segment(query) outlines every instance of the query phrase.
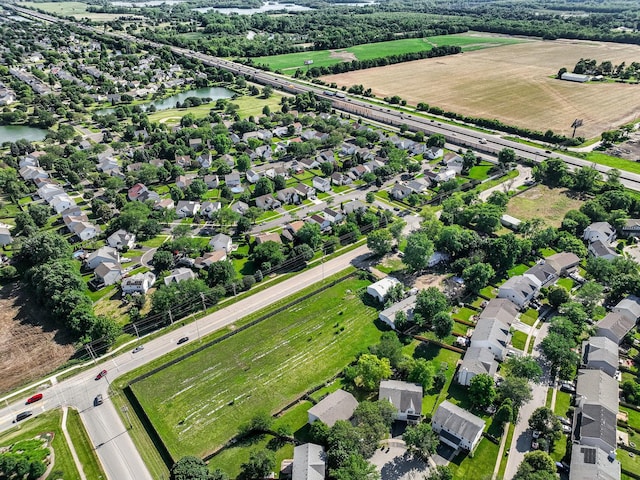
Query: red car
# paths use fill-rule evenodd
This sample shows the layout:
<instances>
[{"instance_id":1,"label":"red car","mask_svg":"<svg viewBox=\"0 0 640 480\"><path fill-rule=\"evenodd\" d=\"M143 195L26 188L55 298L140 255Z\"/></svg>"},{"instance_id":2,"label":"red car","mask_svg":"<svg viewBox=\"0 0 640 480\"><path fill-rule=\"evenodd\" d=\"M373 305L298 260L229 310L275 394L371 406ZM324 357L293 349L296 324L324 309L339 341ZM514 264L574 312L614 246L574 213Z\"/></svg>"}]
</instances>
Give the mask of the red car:
<instances>
[{"instance_id":1,"label":"red car","mask_svg":"<svg viewBox=\"0 0 640 480\"><path fill-rule=\"evenodd\" d=\"M107 375L107 370L102 370L95 378L95 380L99 380L103 377Z\"/></svg>"},{"instance_id":2,"label":"red car","mask_svg":"<svg viewBox=\"0 0 640 480\"><path fill-rule=\"evenodd\" d=\"M31 404L40 400L43 398L43 394L41 393L39 393L27 399L26 404Z\"/></svg>"}]
</instances>

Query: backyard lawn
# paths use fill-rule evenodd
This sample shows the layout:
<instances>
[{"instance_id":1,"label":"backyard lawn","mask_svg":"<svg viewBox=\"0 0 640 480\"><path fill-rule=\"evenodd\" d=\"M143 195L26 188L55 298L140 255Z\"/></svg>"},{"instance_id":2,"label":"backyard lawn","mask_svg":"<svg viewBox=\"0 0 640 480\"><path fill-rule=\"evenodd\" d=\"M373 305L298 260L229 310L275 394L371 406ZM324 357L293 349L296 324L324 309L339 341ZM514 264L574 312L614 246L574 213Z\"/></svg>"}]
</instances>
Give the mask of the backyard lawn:
<instances>
[{"instance_id":1,"label":"backyard lawn","mask_svg":"<svg viewBox=\"0 0 640 480\"><path fill-rule=\"evenodd\" d=\"M261 410L271 414L307 390L342 370L356 355L378 340L381 334L374 324L376 313L375 309L363 305L358 292L370 283L366 280L349 279L213 346L132 386L134 391L174 458L189 455L203 456L235 435L239 427Z\"/></svg>"},{"instance_id":2,"label":"backyard lawn","mask_svg":"<svg viewBox=\"0 0 640 480\"><path fill-rule=\"evenodd\" d=\"M530 220L534 218L541 218L549 226L559 227L565 214L570 210L577 209L582 205L583 201L570 197L568 190L561 188L552 189L543 185L538 185L522 194L514 197L508 203L506 213L523 221Z\"/></svg>"},{"instance_id":3,"label":"backyard lawn","mask_svg":"<svg viewBox=\"0 0 640 480\"><path fill-rule=\"evenodd\" d=\"M485 438L482 438L475 452L473 457L464 454L460 454L449 464L452 467L454 480L466 480L474 478L484 478L485 474L490 476L494 469L499 449L499 446Z\"/></svg>"}]
</instances>

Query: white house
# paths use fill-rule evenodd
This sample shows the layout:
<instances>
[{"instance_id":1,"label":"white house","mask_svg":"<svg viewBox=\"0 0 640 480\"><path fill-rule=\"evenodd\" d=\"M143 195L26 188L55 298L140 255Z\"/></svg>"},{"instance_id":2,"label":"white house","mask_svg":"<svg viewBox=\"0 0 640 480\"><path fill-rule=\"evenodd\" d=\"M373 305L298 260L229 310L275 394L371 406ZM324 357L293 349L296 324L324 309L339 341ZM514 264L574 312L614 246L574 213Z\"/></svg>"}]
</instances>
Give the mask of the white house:
<instances>
[{"instance_id":1,"label":"white house","mask_svg":"<svg viewBox=\"0 0 640 480\"><path fill-rule=\"evenodd\" d=\"M107 238L107 244L111 247L121 250L124 248L131 249L135 246L136 237L135 234L132 234L123 229L119 229Z\"/></svg>"},{"instance_id":2,"label":"white house","mask_svg":"<svg viewBox=\"0 0 640 480\"><path fill-rule=\"evenodd\" d=\"M88 255L85 262L86 267L92 270L94 270L99 264L111 262L112 263L119 263L120 260L119 253L114 247L102 247Z\"/></svg>"},{"instance_id":3,"label":"white house","mask_svg":"<svg viewBox=\"0 0 640 480\"><path fill-rule=\"evenodd\" d=\"M327 192L331 190L331 183L330 179L319 177L317 176L313 178L312 183L313 187L318 191L325 192Z\"/></svg>"},{"instance_id":4,"label":"white house","mask_svg":"<svg viewBox=\"0 0 640 480\"><path fill-rule=\"evenodd\" d=\"M596 324L596 335L608 338L609 339L619 345L632 328L635 326L636 322L635 320L618 312L610 312Z\"/></svg>"},{"instance_id":5,"label":"white house","mask_svg":"<svg viewBox=\"0 0 640 480\"><path fill-rule=\"evenodd\" d=\"M5 246L11 244L13 241L12 237L8 228L4 227L0 227L0 246Z\"/></svg>"},{"instance_id":6,"label":"white house","mask_svg":"<svg viewBox=\"0 0 640 480\"><path fill-rule=\"evenodd\" d=\"M440 435L440 440L447 445L457 450L460 449L473 452L482 438L482 433L485 426L485 421L449 401L445 400L439 406L432 418L432 427L434 431Z\"/></svg>"},{"instance_id":7,"label":"white house","mask_svg":"<svg viewBox=\"0 0 640 480\"><path fill-rule=\"evenodd\" d=\"M155 275L151 272L146 272L144 273L138 273L130 277L123 279L121 285L123 295L139 293L142 294L146 294L147 292L156 281Z\"/></svg>"},{"instance_id":8,"label":"white house","mask_svg":"<svg viewBox=\"0 0 640 480\"><path fill-rule=\"evenodd\" d=\"M456 171L451 169L446 169L446 170L438 172L435 177L434 180L439 183L448 181L454 179L456 176Z\"/></svg>"},{"instance_id":9,"label":"white house","mask_svg":"<svg viewBox=\"0 0 640 480\"><path fill-rule=\"evenodd\" d=\"M49 202L50 204L58 214L62 213L65 210L71 207L75 204L74 200L66 193L62 193L54 196Z\"/></svg>"},{"instance_id":10,"label":"white house","mask_svg":"<svg viewBox=\"0 0 640 480\"><path fill-rule=\"evenodd\" d=\"M423 393L423 389L421 385L395 380L384 380L380 383L378 400L388 400L394 407L396 411L395 418L397 420L405 421L409 423L419 423L421 418Z\"/></svg>"},{"instance_id":11,"label":"white house","mask_svg":"<svg viewBox=\"0 0 640 480\"><path fill-rule=\"evenodd\" d=\"M617 343L604 336L596 336L582 342L582 346L581 365L583 368L600 370L613 378L617 372L619 359Z\"/></svg>"},{"instance_id":12,"label":"white house","mask_svg":"<svg viewBox=\"0 0 640 480\"><path fill-rule=\"evenodd\" d=\"M192 217L199 212L200 208L200 203L198 202L181 200L177 203L176 208L176 215L180 218L188 217Z\"/></svg>"},{"instance_id":13,"label":"white house","mask_svg":"<svg viewBox=\"0 0 640 480\"><path fill-rule=\"evenodd\" d=\"M292 467L291 480L324 480L326 473L326 455L322 446L310 443L294 447L294 457Z\"/></svg>"},{"instance_id":14,"label":"white house","mask_svg":"<svg viewBox=\"0 0 640 480\"><path fill-rule=\"evenodd\" d=\"M196 278L195 273L191 269L187 268L179 268L171 271L170 275L164 278L164 282L167 286L173 283L178 283L187 280L191 280Z\"/></svg>"},{"instance_id":15,"label":"white house","mask_svg":"<svg viewBox=\"0 0 640 480\"><path fill-rule=\"evenodd\" d=\"M394 277L389 276L379 281L372 284L367 287L367 293L378 300L380 303L384 303L386 297L391 288L402 283Z\"/></svg>"},{"instance_id":16,"label":"white house","mask_svg":"<svg viewBox=\"0 0 640 480\"><path fill-rule=\"evenodd\" d=\"M79 237L81 241L85 241L95 237L99 235L100 231L99 227L91 223L87 222L80 222L75 224L73 230L75 234Z\"/></svg>"},{"instance_id":17,"label":"white house","mask_svg":"<svg viewBox=\"0 0 640 480\"><path fill-rule=\"evenodd\" d=\"M509 300L521 308L527 305L535 296L537 294L540 287L540 283L531 277L522 275L518 275L510 278L498 288L498 297Z\"/></svg>"},{"instance_id":18,"label":"white house","mask_svg":"<svg viewBox=\"0 0 640 480\"><path fill-rule=\"evenodd\" d=\"M257 183L260 178L259 174L253 170L248 170L246 173L246 178L248 182L253 184Z\"/></svg>"},{"instance_id":19,"label":"white house","mask_svg":"<svg viewBox=\"0 0 640 480\"><path fill-rule=\"evenodd\" d=\"M483 348L489 350L497 360L504 360L508 352L508 348L511 338L511 334L510 329L518 314L516 306L506 299L491 299L479 317L471 339L471 347L478 348Z\"/></svg>"},{"instance_id":20,"label":"white house","mask_svg":"<svg viewBox=\"0 0 640 480\"><path fill-rule=\"evenodd\" d=\"M211 238L209 244L213 249L214 251L223 250L227 253L230 253L232 249L232 238L227 235L219 233Z\"/></svg>"},{"instance_id":21,"label":"white house","mask_svg":"<svg viewBox=\"0 0 640 480\"><path fill-rule=\"evenodd\" d=\"M379 319L394 329L396 328L395 323L396 315L401 311L405 313L408 319L411 319L413 315L413 310L415 306L417 297L416 295L412 295L396 303L379 313Z\"/></svg>"},{"instance_id":22,"label":"white house","mask_svg":"<svg viewBox=\"0 0 640 480\"><path fill-rule=\"evenodd\" d=\"M604 243L609 244L616 239L616 231L614 227L607 222L594 222L585 229L583 234L583 238L587 241L591 243L599 240Z\"/></svg>"},{"instance_id":23,"label":"white house","mask_svg":"<svg viewBox=\"0 0 640 480\"><path fill-rule=\"evenodd\" d=\"M457 378L458 383L465 386L469 386L472 378L479 374L486 374L494 378L497 371L498 365L492 352L487 348L469 347L466 352L462 363L458 371Z\"/></svg>"},{"instance_id":24,"label":"white house","mask_svg":"<svg viewBox=\"0 0 640 480\"><path fill-rule=\"evenodd\" d=\"M640 297L633 295L628 295L612 308L612 311L619 313L630 321L637 322L638 318L640 318Z\"/></svg>"},{"instance_id":25,"label":"white house","mask_svg":"<svg viewBox=\"0 0 640 480\"><path fill-rule=\"evenodd\" d=\"M111 285L115 283L121 279L122 275L122 268L119 263L105 262L104 263L100 263L94 271L94 277L98 284L102 284L105 286Z\"/></svg>"},{"instance_id":26,"label":"white house","mask_svg":"<svg viewBox=\"0 0 640 480\"><path fill-rule=\"evenodd\" d=\"M215 212L220 210L222 207L221 202L217 201L206 201L201 204L201 208L200 210L202 214L210 218Z\"/></svg>"}]
</instances>

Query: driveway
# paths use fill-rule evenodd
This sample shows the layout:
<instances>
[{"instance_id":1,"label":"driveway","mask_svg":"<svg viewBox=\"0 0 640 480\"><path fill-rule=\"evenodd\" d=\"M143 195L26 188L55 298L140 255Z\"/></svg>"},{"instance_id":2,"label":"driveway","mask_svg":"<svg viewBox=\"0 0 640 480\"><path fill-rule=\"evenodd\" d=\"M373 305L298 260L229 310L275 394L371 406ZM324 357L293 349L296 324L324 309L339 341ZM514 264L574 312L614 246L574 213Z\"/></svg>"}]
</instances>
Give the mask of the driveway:
<instances>
[{"instance_id":1,"label":"driveway","mask_svg":"<svg viewBox=\"0 0 640 480\"><path fill-rule=\"evenodd\" d=\"M423 480L429 472L429 466L421 460L414 457L408 453L403 441L401 440L392 439L380 449L377 449L370 461L381 474L381 480Z\"/></svg>"}]
</instances>

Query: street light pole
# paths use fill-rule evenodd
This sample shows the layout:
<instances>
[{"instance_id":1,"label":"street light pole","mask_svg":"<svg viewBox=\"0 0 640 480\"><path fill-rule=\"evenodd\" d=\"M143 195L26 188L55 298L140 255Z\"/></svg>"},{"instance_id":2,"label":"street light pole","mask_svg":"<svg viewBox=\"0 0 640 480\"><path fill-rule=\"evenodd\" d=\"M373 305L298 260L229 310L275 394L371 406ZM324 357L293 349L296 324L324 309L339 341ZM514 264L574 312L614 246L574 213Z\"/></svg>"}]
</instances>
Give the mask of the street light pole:
<instances>
[{"instance_id":1,"label":"street light pole","mask_svg":"<svg viewBox=\"0 0 640 480\"><path fill-rule=\"evenodd\" d=\"M132 423L129 414L129 410L128 406L124 405L121 409L122 411L125 415L129 424L129 429L133 428L132 427Z\"/></svg>"}]
</instances>

